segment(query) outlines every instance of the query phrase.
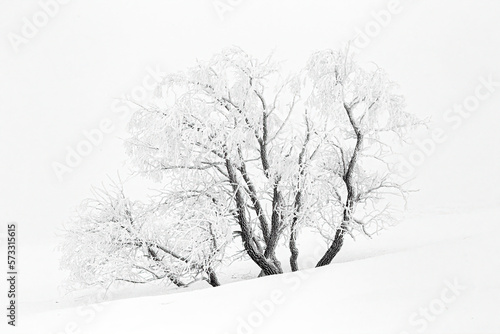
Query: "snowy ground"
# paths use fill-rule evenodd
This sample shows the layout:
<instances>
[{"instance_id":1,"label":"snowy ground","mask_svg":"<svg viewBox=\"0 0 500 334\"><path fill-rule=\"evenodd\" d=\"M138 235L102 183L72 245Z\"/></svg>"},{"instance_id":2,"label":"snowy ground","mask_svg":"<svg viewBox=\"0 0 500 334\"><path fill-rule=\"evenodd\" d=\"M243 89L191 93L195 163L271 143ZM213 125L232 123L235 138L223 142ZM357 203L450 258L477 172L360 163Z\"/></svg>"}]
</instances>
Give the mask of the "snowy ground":
<instances>
[{"instance_id":1,"label":"snowy ground","mask_svg":"<svg viewBox=\"0 0 500 334\"><path fill-rule=\"evenodd\" d=\"M374 239L347 243L333 265L323 268L227 284L217 288L209 288L154 296L119 299L125 296L141 295L145 292L139 289L120 295L108 294L113 301L62 308L51 305L40 305L45 311L21 315L19 331L34 333L135 333L156 332L161 329L166 333L332 333L498 333L500 329L500 259L499 226L500 209L477 209L468 213L439 213L416 215ZM302 266L307 267L316 259L325 245L319 244L309 248L309 254L301 254ZM254 271L252 265L240 266L241 275Z\"/></svg>"}]
</instances>

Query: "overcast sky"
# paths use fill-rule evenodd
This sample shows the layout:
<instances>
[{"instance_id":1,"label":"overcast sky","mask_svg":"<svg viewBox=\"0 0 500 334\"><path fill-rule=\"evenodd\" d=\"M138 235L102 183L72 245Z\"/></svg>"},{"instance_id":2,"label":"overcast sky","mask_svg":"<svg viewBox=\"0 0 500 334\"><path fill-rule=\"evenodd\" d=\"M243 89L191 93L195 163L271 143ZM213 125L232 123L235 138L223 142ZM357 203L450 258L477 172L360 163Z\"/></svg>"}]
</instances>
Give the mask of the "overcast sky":
<instances>
[{"instance_id":1,"label":"overcast sky","mask_svg":"<svg viewBox=\"0 0 500 334\"><path fill-rule=\"evenodd\" d=\"M54 236L81 200L89 195L91 186L100 184L122 167L126 158L123 152L124 127L132 109L119 99L141 92L141 85L149 86L154 73L179 70L228 46L237 45L255 56L264 57L272 51L291 69L302 67L312 52L328 48L339 48L351 40L358 51L361 62L374 62L384 69L399 83L407 99L408 109L421 117L431 119L430 129L441 128L440 141L435 150L415 169L416 185L421 189L412 203L413 210L426 210L441 207L470 207L498 203L500 198L500 160L498 152L500 141L500 37L500 1L414 0L388 1L360 0L339 1L189 0L130 1L106 0L70 1L66 4L44 6L53 15L46 15L38 1L0 0L0 154L2 161L0 168L0 215L2 222L15 221L20 224L21 284L38 275L43 267L45 290L26 284L20 296L28 301L53 297L57 284L57 262L52 252L55 246ZM54 171L54 163L65 164L68 149L76 149L88 132L100 127L107 132L81 161L59 178ZM449 111L453 106L469 103L470 114ZM418 157L409 149L407 159ZM392 15L373 15L382 11ZM49 0L40 3L55 3Z\"/></svg>"}]
</instances>

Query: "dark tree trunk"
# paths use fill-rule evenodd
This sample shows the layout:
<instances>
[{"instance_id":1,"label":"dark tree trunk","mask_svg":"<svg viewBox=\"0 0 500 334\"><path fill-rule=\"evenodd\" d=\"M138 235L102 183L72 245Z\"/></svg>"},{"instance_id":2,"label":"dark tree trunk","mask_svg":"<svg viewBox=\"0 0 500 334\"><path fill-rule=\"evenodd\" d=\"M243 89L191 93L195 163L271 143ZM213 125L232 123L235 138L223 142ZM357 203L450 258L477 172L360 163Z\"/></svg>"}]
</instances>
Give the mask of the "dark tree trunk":
<instances>
[{"instance_id":1,"label":"dark tree trunk","mask_svg":"<svg viewBox=\"0 0 500 334\"><path fill-rule=\"evenodd\" d=\"M236 204L237 220L241 230L241 236L244 248L249 256L262 270L265 275L273 275L281 273L279 269L275 266L273 262L266 258L263 253L259 250L254 241L254 236L246 216L244 200L236 177L235 170L230 161L227 158L225 163L228 174L228 178L231 183L233 189L235 204Z\"/></svg>"},{"instance_id":2,"label":"dark tree trunk","mask_svg":"<svg viewBox=\"0 0 500 334\"><path fill-rule=\"evenodd\" d=\"M353 177L357 162L359 153L363 145L363 134L355 121L352 110L354 105L349 106L344 103L344 107L348 117L356 136L356 144L343 179L347 189L347 198L343 214L343 221L340 227L336 231L335 237L331 245L317 264L316 267L324 266L330 264L343 246L344 236L346 229L346 225L352 220L352 212L354 208L356 195L355 192L355 182Z\"/></svg>"},{"instance_id":3,"label":"dark tree trunk","mask_svg":"<svg viewBox=\"0 0 500 334\"><path fill-rule=\"evenodd\" d=\"M273 226L272 231L270 235L269 241L265 250L264 255L266 258L271 260L276 267L276 269L280 271L281 274L282 272L281 265L280 261L276 258L275 251L279 240L279 236L277 232L274 231L278 229Z\"/></svg>"},{"instance_id":4,"label":"dark tree trunk","mask_svg":"<svg viewBox=\"0 0 500 334\"><path fill-rule=\"evenodd\" d=\"M282 217L280 215L278 211L279 206L281 205L282 199L281 195L278 190L278 181L275 182L273 193L273 210L271 220L271 230L269 234L269 237L266 243L266 248L264 253L264 257L272 262L278 273L283 273L281 262L277 258L275 252L277 246L279 241L279 231L282 223L281 222ZM267 275L264 271L260 271L259 277Z\"/></svg>"},{"instance_id":5,"label":"dark tree trunk","mask_svg":"<svg viewBox=\"0 0 500 334\"><path fill-rule=\"evenodd\" d=\"M298 265L297 263L299 251L296 245L296 236L294 231L293 233L290 237L289 247L291 252L290 261L291 270L294 272L298 270Z\"/></svg>"},{"instance_id":6,"label":"dark tree trunk","mask_svg":"<svg viewBox=\"0 0 500 334\"><path fill-rule=\"evenodd\" d=\"M320 260L317 264L316 267L320 267L322 266L329 265L340 250L342 248L344 240L344 235L345 231L341 226L336 232L336 234L331 246L328 249Z\"/></svg>"},{"instance_id":7,"label":"dark tree trunk","mask_svg":"<svg viewBox=\"0 0 500 334\"><path fill-rule=\"evenodd\" d=\"M307 132L305 140L298 158L299 172L299 178L297 184L297 191L295 195L294 206L294 214L291 225L290 233L289 248L291 253L290 258L290 264L292 272L298 271L298 258L299 252L298 248L296 244L297 232L297 228L298 218L302 210L303 202L303 193L301 187L301 180L305 175L305 165L304 165L307 146L310 139L310 131L309 122L306 116L306 122Z\"/></svg>"},{"instance_id":8,"label":"dark tree trunk","mask_svg":"<svg viewBox=\"0 0 500 334\"><path fill-rule=\"evenodd\" d=\"M339 228L336 231L335 237L331 245L317 264L316 267L320 267L322 266L329 265L340 250L342 248L344 240L344 236L346 229L346 224L350 218L350 213L352 209L351 192L349 192L347 203L343 215L343 221Z\"/></svg>"},{"instance_id":9,"label":"dark tree trunk","mask_svg":"<svg viewBox=\"0 0 500 334\"><path fill-rule=\"evenodd\" d=\"M289 244L289 248L291 253L290 258L290 264L292 272L298 271L298 263L297 263L299 252L298 248L296 244L297 232L297 227L298 215L301 210L302 203L301 198L301 191L298 191L295 200L295 214L292 220L291 226L291 230Z\"/></svg>"},{"instance_id":10,"label":"dark tree trunk","mask_svg":"<svg viewBox=\"0 0 500 334\"><path fill-rule=\"evenodd\" d=\"M276 269L277 270L277 274L279 274L283 273L283 268L282 270L281 262L277 259L275 255L274 255L268 260L270 260ZM268 275L262 269L261 271L258 276L258 277L262 277Z\"/></svg>"},{"instance_id":11,"label":"dark tree trunk","mask_svg":"<svg viewBox=\"0 0 500 334\"><path fill-rule=\"evenodd\" d=\"M283 273L283 268L282 270L281 262L277 259L275 255L273 254L272 258L270 259L272 260L274 265L277 269L279 273Z\"/></svg>"},{"instance_id":12,"label":"dark tree trunk","mask_svg":"<svg viewBox=\"0 0 500 334\"><path fill-rule=\"evenodd\" d=\"M213 270L210 269L208 273L209 277L208 278L208 282L211 286L216 287L220 286L220 283L216 274Z\"/></svg>"},{"instance_id":13,"label":"dark tree trunk","mask_svg":"<svg viewBox=\"0 0 500 334\"><path fill-rule=\"evenodd\" d=\"M282 272L276 265L273 260L269 260L259 254L257 254L251 249L247 250L247 251L252 260L261 268L262 272L262 276L281 274Z\"/></svg>"}]
</instances>

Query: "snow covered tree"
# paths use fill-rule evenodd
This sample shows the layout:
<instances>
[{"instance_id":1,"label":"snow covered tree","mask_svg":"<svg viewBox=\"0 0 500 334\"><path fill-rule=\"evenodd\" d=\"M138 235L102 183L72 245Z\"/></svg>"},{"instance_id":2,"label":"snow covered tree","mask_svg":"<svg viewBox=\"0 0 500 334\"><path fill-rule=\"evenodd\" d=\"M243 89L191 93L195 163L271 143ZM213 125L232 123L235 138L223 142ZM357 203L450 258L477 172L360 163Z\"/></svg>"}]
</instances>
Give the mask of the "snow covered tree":
<instances>
[{"instance_id":1,"label":"snow covered tree","mask_svg":"<svg viewBox=\"0 0 500 334\"><path fill-rule=\"evenodd\" d=\"M298 99L299 82L292 78L282 79L278 66L269 58L262 62L249 56L240 49L233 48L213 57L209 62L201 63L185 72L169 75L163 81L159 90L159 97L155 103L136 112L130 124L133 136L129 143L129 152L140 171L158 180L167 179L169 192L183 195L197 194L227 208L233 215L237 235L241 237L246 254L261 268L264 275L282 273L281 265L275 255L276 247L287 226L286 207L284 192L288 192L293 172L296 139L290 137L291 132L284 129L293 130L287 123Z\"/></svg>"},{"instance_id":2,"label":"snow covered tree","mask_svg":"<svg viewBox=\"0 0 500 334\"><path fill-rule=\"evenodd\" d=\"M292 77L282 77L281 68L269 58L261 62L234 47L184 72L167 76L161 85L157 101L137 112L130 125L133 137L129 143L129 151L140 171L159 180L166 177L170 191L185 193L200 193L227 207L234 215L234 221L247 253L266 275L282 272L281 264L274 252L282 237L287 237L291 254L290 263L292 270L297 270L298 247L296 243L298 231L304 226L318 226L325 237L332 240L332 245L317 265L328 264L341 247L345 233L357 230L368 235L391 220L390 207L378 208L391 195L404 195L390 160L392 139L403 137L406 130L418 122L404 110L403 98L395 93L395 86L380 69L369 71L362 69L344 52L325 51L314 54L303 74Z\"/></svg>"},{"instance_id":3,"label":"snow covered tree","mask_svg":"<svg viewBox=\"0 0 500 334\"><path fill-rule=\"evenodd\" d=\"M312 83L312 91L308 99L307 105L323 113L327 113L335 125L325 139L322 153L324 160L322 169L327 173L332 190L325 194L318 211L326 215L320 219L319 229L332 243L316 266L322 266L330 263L342 247L345 234L358 230L369 237L394 220L398 198L405 200L407 193L403 187L404 182L399 175L396 167L397 157L392 149L398 147L407 137L408 132L422 123L404 110L404 98L396 93L397 85L391 81L383 70L377 67L371 70L364 69L355 62L348 52L327 50L315 53L309 61L306 72ZM328 214L329 208L333 208L333 214Z\"/></svg>"},{"instance_id":4,"label":"snow covered tree","mask_svg":"<svg viewBox=\"0 0 500 334\"><path fill-rule=\"evenodd\" d=\"M241 239L244 252L260 269L262 275L272 275L284 272L276 253L278 245L286 245L290 252L289 264L292 271L298 270L298 237L303 228L315 228L329 244L317 267L329 264L343 246L345 234L370 236L394 221L399 199L405 200L404 182L395 170L397 156L392 152L419 121L404 111L404 100L396 91L397 87L380 68L366 69L355 63L347 51L323 51L313 54L304 70L296 75L283 75L281 66L270 57L261 62L237 48L230 48L183 72L167 75L159 85L154 99L135 112L129 124L131 136L127 143L127 151L136 169L142 174L161 184L160 195L149 205L127 200L119 186L112 192L103 191L93 202L88 203L83 213L68 231L63 265L71 270L75 280L86 284L107 283L116 280L143 282L166 278L180 287L200 278L215 286L219 284L215 272L223 261L226 247L233 239Z\"/></svg>"},{"instance_id":5,"label":"snow covered tree","mask_svg":"<svg viewBox=\"0 0 500 334\"><path fill-rule=\"evenodd\" d=\"M215 270L220 265L228 239L227 218L215 205L207 205L200 209L194 200L192 208L180 210L176 198L172 197L169 201L148 205L127 199L120 184L114 184L110 190L102 189L95 190L95 198L84 201L78 216L68 226L63 245L62 268L70 271L70 280L77 288L96 285L105 286L121 281L136 283L144 283L156 280L166 280L180 287L186 286L197 280L203 279L213 286L219 285Z\"/></svg>"}]
</instances>

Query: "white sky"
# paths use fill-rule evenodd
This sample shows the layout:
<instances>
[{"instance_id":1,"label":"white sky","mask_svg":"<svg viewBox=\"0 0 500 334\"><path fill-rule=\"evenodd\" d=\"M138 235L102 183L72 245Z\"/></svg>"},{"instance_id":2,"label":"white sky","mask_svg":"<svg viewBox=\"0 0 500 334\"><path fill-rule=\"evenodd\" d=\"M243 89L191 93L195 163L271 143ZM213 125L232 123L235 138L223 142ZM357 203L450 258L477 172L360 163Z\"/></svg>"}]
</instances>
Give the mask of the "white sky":
<instances>
[{"instance_id":1,"label":"white sky","mask_svg":"<svg viewBox=\"0 0 500 334\"><path fill-rule=\"evenodd\" d=\"M4 223L14 220L20 224L21 284L43 273L43 290L25 283L23 298L32 300L53 297L57 284L56 261L53 257L54 235L78 203L89 194L91 185L98 185L122 166L125 159L122 142L125 119L118 119L112 112L113 101L140 85L149 68L160 68L164 71L179 70L230 45L238 45L251 54L263 57L275 50L276 58L287 60L290 68L302 66L313 51L339 47L356 36L356 31L374 20L370 13L387 8L389 1L360 0L328 1L305 1L223 0L218 2L237 4L221 19L214 8L215 0L108 1L87 0L61 5L58 11L39 32L16 52L9 41L9 33L20 34L25 18L30 19L41 10L38 1L1 0L0 5L0 144L0 220ZM419 170L416 183L421 190L415 197L413 208L420 209L445 206L472 206L499 202L500 189L499 126L500 87L455 130L441 119L446 110L473 93L481 77L492 76L500 81L500 1L400 0L401 9L360 54L361 61L373 61L388 71L406 95L409 110L423 117L432 117L431 127L443 126L448 138ZM55 161L63 162L67 146L74 147L84 138L82 132L97 127L103 118L111 118L117 130L104 136L104 140L60 183L50 166Z\"/></svg>"}]
</instances>

